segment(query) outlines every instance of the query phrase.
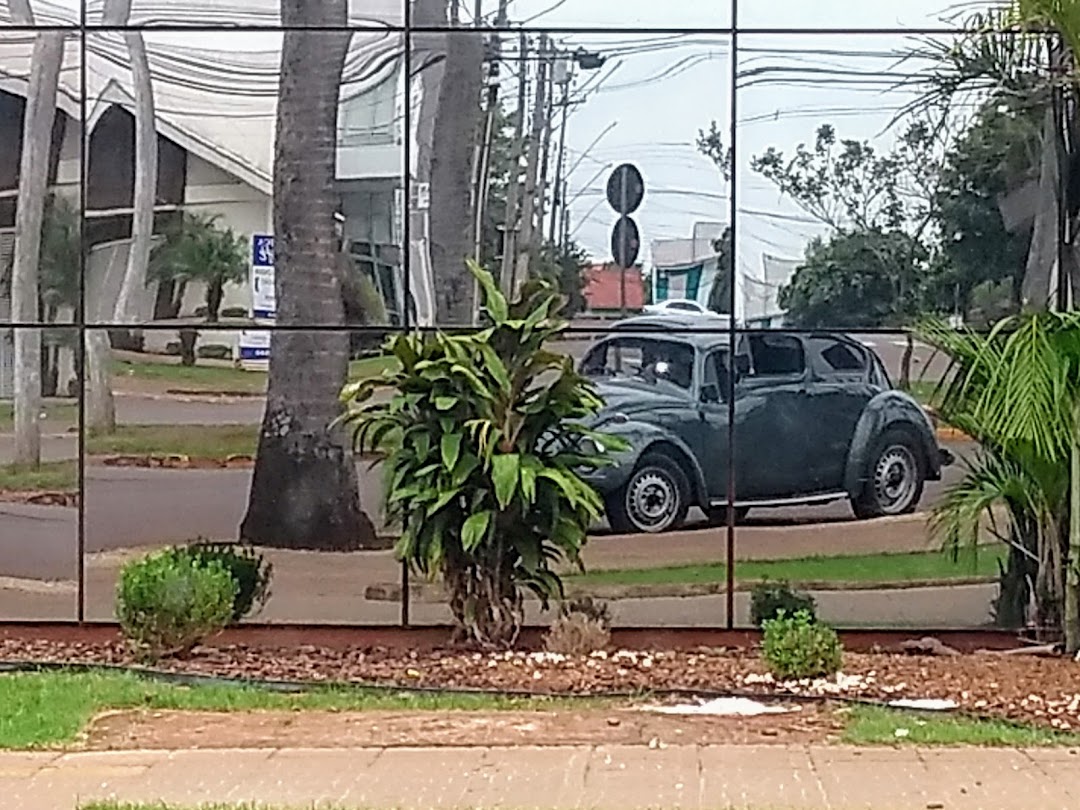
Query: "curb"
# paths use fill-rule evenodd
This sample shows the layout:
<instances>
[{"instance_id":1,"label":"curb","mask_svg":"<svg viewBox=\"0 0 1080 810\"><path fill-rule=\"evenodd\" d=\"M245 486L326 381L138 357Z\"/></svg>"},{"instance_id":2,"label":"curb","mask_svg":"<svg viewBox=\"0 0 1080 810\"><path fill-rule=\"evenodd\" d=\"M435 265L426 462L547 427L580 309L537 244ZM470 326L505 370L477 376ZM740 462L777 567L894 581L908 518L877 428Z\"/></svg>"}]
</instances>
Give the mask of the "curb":
<instances>
[{"instance_id":1,"label":"curb","mask_svg":"<svg viewBox=\"0 0 1080 810\"><path fill-rule=\"evenodd\" d=\"M47 581L28 578L0 576L0 591L17 591L25 593L42 594L73 594L77 592L77 583L72 580L61 580Z\"/></svg>"},{"instance_id":2,"label":"curb","mask_svg":"<svg viewBox=\"0 0 1080 810\"><path fill-rule=\"evenodd\" d=\"M634 586L600 585L585 588L570 581L565 584L567 599L586 597L608 601L622 601L638 599L693 598L722 595L726 593L726 584L722 582L681 585L638 585ZM822 593L881 591L907 591L931 588L947 588L995 584L997 577L966 577L962 578L863 582L805 581L788 583L792 589ZM447 603L448 599L442 588L437 585L421 583L409 585L410 602L435 605ZM365 600L377 602L402 602L402 588L399 582L371 584L365 591ZM739 593L749 593L760 581L736 582L735 591Z\"/></svg>"}]
</instances>

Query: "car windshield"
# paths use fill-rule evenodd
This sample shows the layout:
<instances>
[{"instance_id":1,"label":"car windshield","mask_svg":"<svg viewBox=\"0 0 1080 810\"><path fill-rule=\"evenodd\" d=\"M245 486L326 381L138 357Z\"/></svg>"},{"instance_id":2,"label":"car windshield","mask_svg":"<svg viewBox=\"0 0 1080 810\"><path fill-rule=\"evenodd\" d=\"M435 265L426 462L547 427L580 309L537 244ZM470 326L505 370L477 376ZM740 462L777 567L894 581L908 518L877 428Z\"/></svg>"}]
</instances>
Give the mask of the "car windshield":
<instances>
[{"instance_id":1,"label":"car windshield","mask_svg":"<svg viewBox=\"0 0 1080 810\"><path fill-rule=\"evenodd\" d=\"M582 363L581 370L585 376L595 379L632 379L652 384L670 384L682 389L690 389L693 381L694 352L691 346L679 342L629 336L605 341L591 350Z\"/></svg>"}]
</instances>

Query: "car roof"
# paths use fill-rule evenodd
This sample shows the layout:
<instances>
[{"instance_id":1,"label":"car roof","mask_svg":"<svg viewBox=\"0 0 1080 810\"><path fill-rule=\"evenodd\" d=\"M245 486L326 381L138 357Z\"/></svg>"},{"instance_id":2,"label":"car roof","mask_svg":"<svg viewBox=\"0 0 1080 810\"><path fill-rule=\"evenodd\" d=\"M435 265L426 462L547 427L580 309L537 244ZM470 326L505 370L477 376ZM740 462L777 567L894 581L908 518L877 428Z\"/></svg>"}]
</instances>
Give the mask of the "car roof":
<instances>
[{"instance_id":1,"label":"car roof","mask_svg":"<svg viewBox=\"0 0 1080 810\"><path fill-rule=\"evenodd\" d=\"M612 326L612 332L616 334L631 332L642 334L651 333L669 340L673 340L701 347L711 347L730 344L730 336L727 325L713 317L687 313L675 315L671 314L659 316L635 316L619 321Z\"/></svg>"}]
</instances>

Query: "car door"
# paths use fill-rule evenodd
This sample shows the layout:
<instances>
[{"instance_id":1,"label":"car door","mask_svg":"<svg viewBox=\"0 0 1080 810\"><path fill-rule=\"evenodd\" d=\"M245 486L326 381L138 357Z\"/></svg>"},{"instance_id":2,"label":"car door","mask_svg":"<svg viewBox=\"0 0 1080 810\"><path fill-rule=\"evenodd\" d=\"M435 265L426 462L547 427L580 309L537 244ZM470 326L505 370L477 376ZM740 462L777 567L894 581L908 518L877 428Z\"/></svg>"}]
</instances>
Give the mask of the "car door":
<instances>
[{"instance_id":1,"label":"car door","mask_svg":"<svg viewBox=\"0 0 1080 810\"><path fill-rule=\"evenodd\" d=\"M748 337L751 368L736 384L735 425L736 491L738 501L769 501L789 499L816 492L816 481L811 473L811 437L818 426L813 421L805 353L802 341L794 335L764 333Z\"/></svg>"},{"instance_id":2,"label":"car door","mask_svg":"<svg viewBox=\"0 0 1080 810\"><path fill-rule=\"evenodd\" d=\"M868 403L882 388L871 380L871 355L862 347L830 335L813 335L806 341L811 375L808 390L815 422L814 443L810 457L814 476L821 492L834 492L843 490L845 470L854 432Z\"/></svg>"},{"instance_id":3,"label":"car door","mask_svg":"<svg viewBox=\"0 0 1080 810\"><path fill-rule=\"evenodd\" d=\"M702 383L699 389L699 432L696 440L692 446L704 473L709 500L714 503L726 501L728 476L729 418L728 396L730 395L728 375L728 349L722 348L704 353L704 361L700 372Z\"/></svg>"}]
</instances>

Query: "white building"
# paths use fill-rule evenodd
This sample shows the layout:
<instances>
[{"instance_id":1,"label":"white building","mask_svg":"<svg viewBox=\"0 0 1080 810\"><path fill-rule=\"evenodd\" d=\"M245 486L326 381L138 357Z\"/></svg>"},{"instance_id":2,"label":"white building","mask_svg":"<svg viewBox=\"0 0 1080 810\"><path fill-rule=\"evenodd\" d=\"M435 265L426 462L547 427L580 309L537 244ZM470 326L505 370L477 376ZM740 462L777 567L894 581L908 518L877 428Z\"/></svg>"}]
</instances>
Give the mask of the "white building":
<instances>
[{"instance_id":1,"label":"white building","mask_svg":"<svg viewBox=\"0 0 1080 810\"><path fill-rule=\"evenodd\" d=\"M745 273L741 275L745 325L751 328L776 328L784 326L786 314L779 302L780 289L789 284L800 263L798 260L781 258L767 254L762 254L762 277L755 277Z\"/></svg>"},{"instance_id":2,"label":"white building","mask_svg":"<svg viewBox=\"0 0 1080 810\"><path fill-rule=\"evenodd\" d=\"M280 68L280 33L145 33L152 77L159 133L158 223L183 210L213 215L251 244L251 236L272 233L273 142ZM399 322L406 306L413 307L413 323L432 323L430 265L423 242L412 244L412 303L406 301L401 245L405 179L405 137L417 138L404 130L403 34L376 28L376 24L401 24L402 0L367 0L351 13L351 24L369 26L353 35L342 84L337 165L344 229L359 271L369 273L383 296L392 322ZM132 84L126 47L119 33L88 32L84 45L75 31L68 40L58 103L60 111L51 184L57 194L78 201L81 172L81 140L86 134L87 186L84 237L89 246L89 262L84 280L87 323L110 320L126 261L133 189L134 142ZM6 4L0 7L0 320L8 320L3 282L11 248L23 110L34 34L1 29L9 20ZM247 0L243 5L223 0L190 0L182 4L160 0L173 24L181 17L201 25L227 16L229 23L277 24L277 0ZM134 310L142 323L161 319L159 289L141 288ZM34 0L38 23L71 22L69 10ZM250 309L251 292L247 285L227 288L223 309ZM191 316L203 302L205 291L192 284L185 292L180 316ZM427 80L415 83L411 101L415 112L425 92L438 91ZM236 332L204 333L203 342L236 342ZM143 3L136 23L155 20L154 4ZM5 345L0 339L0 396L4 396ZM87 9L91 17L100 11L101 0L92 0ZM86 69L80 70L80 53L85 53ZM414 64L425 58L414 51Z\"/></svg>"},{"instance_id":3,"label":"white building","mask_svg":"<svg viewBox=\"0 0 1080 810\"><path fill-rule=\"evenodd\" d=\"M654 240L651 245L651 263L652 297L654 302L677 299L693 300L704 306L708 306L714 287L719 277L719 253L715 245L722 237L727 226L722 223L703 222L695 224L691 238Z\"/></svg>"}]
</instances>

